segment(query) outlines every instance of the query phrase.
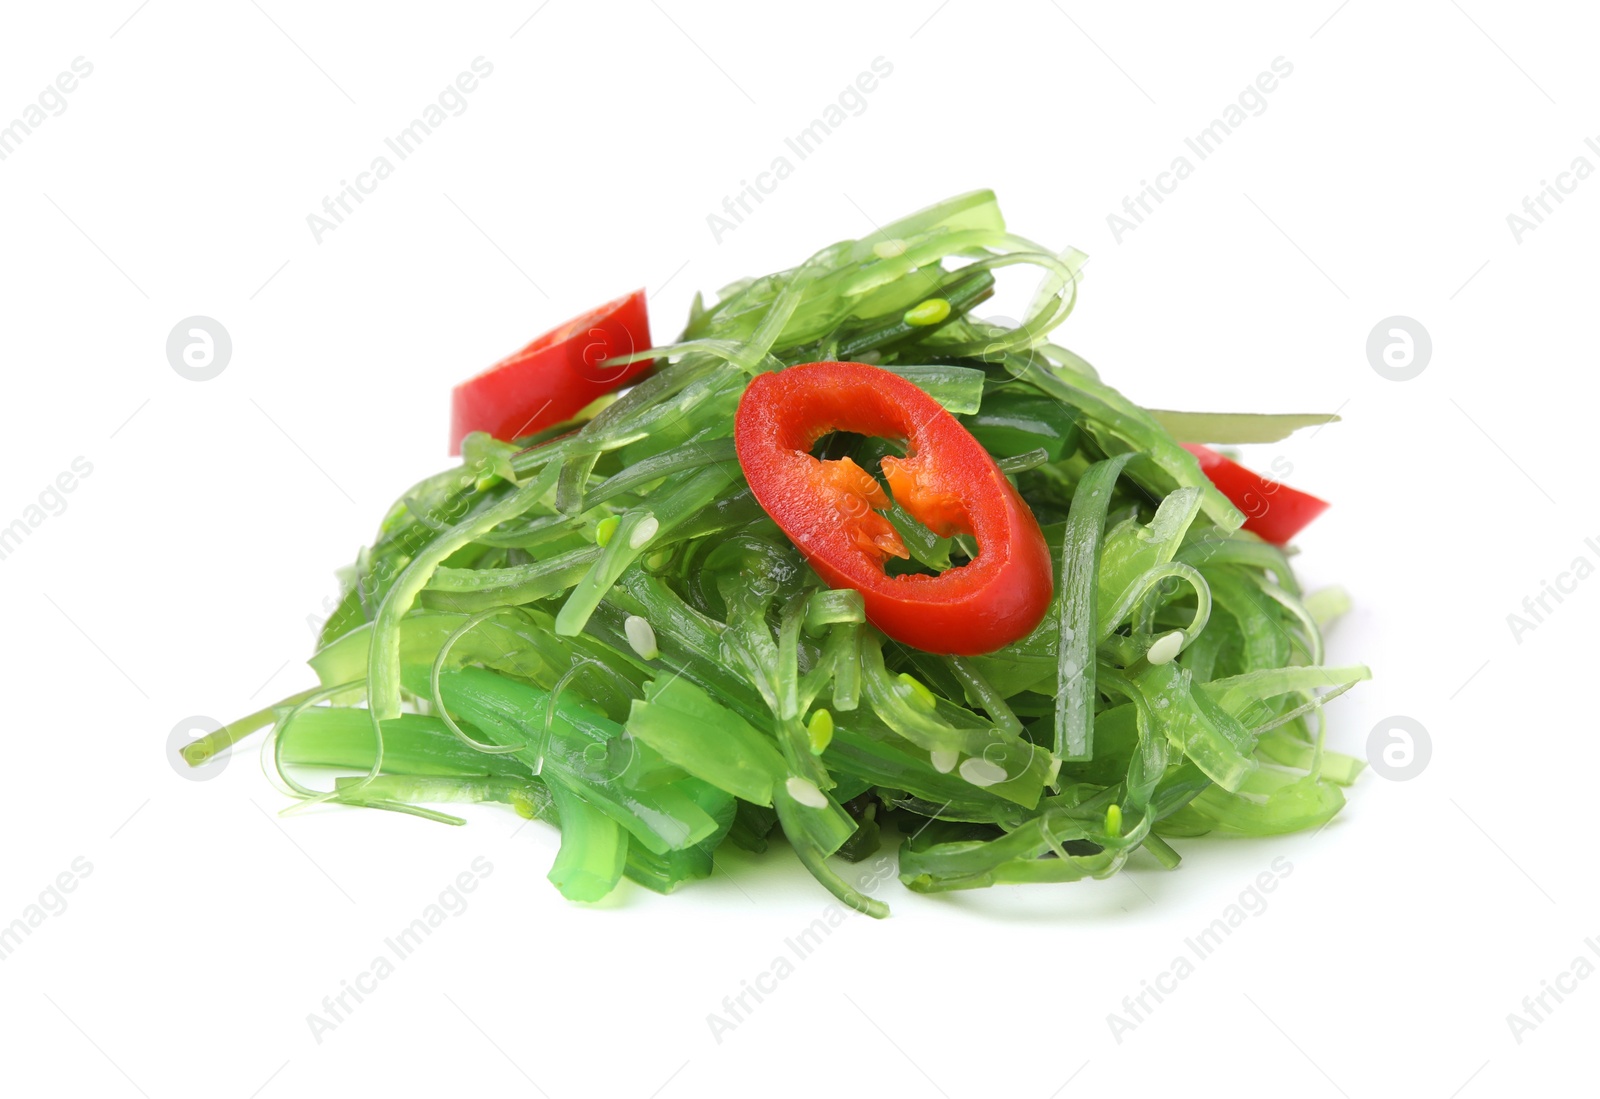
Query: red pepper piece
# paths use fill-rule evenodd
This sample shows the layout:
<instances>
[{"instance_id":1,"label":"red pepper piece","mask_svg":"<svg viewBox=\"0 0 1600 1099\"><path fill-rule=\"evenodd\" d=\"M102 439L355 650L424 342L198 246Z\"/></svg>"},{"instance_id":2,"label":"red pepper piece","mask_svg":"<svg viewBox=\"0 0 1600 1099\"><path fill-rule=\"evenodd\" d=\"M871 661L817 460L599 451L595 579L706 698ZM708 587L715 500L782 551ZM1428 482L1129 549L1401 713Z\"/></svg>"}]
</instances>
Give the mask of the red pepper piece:
<instances>
[{"instance_id":1,"label":"red pepper piece","mask_svg":"<svg viewBox=\"0 0 1600 1099\"><path fill-rule=\"evenodd\" d=\"M1285 545L1306 526L1330 506L1326 501L1264 477L1199 443L1182 445L1198 459L1201 469L1223 495L1246 515L1244 528L1277 545Z\"/></svg>"},{"instance_id":2,"label":"red pepper piece","mask_svg":"<svg viewBox=\"0 0 1600 1099\"><path fill-rule=\"evenodd\" d=\"M759 375L748 385L737 412L735 438L738 457L757 500L829 586L854 588L863 595L868 619L891 638L927 651L957 655L989 652L1028 635L1043 618L1052 597L1052 559L1035 517L982 445L924 390L892 373L861 363L819 362ZM881 512L890 501L875 478L848 459L821 461L809 453L819 438L835 430L906 441L907 458L885 457L881 467L898 504L939 536L968 533L978 542L977 557L938 575L887 575L883 566L889 556L908 557L904 544Z\"/></svg>"},{"instance_id":3,"label":"red pepper piece","mask_svg":"<svg viewBox=\"0 0 1600 1099\"><path fill-rule=\"evenodd\" d=\"M483 373L455 387L453 392L450 454L459 454L461 441L470 431L484 431L507 442L571 418L594 399L625 385L652 366L649 360L618 366L601 366L606 360L652 347L644 290L640 290L601 306L552 330Z\"/></svg>"}]
</instances>

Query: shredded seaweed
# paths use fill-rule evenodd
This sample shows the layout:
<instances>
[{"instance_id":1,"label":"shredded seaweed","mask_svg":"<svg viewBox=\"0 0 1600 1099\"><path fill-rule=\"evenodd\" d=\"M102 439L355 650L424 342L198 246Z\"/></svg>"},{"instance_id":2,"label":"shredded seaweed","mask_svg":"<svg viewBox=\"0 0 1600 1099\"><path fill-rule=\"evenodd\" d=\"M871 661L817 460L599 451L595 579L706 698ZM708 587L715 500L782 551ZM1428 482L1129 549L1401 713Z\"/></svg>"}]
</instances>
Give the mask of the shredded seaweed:
<instances>
[{"instance_id":1,"label":"shredded seaweed","mask_svg":"<svg viewBox=\"0 0 1600 1099\"><path fill-rule=\"evenodd\" d=\"M725 844L760 852L780 829L809 871L842 903L877 917L889 909L854 886L832 858L862 859L899 834L900 880L918 893L1113 875L1140 850L1165 869L1181 861L1169 840L1212 832L1263 835L1320 827L1338 811L1362 764L1323 747L1323 704L1369 675L1364 667L1324 668L1322 630L1349 605L1337 589L1303 597L1286 554L1239 528L1244 516L1208 482L1181 442L1263 442L1336 417L1152 412L1121 396L1083 359L1048 338L1075 307L1084 257L1008 234L991 192L963 195L819 252L794 268L727 286L710 306L697 299L680 339L627 357L655 364L629 391L514 444L469 435L460 465L408 489L343 576L344 592L310 663L321 683L187 746L183 758L196 766L259 728L274 727L264 750L285 791L301 805L339 803L461 823L427 804L499 803L560 828L563 840L549 879L570 900L599 901L625 877L660 893L708 876ZM829 590L753 500L731 444L734 409L752 375L826 358L874 362L921 387L966 425L1018 487L1061 565L1052 609L1034 633L983 657L943 657L898 645L868 624L858 592ZM978 552L968 537L938 538L896 506L887 513L922 570L952 569ZM1003 268L1036 267L1041 285L1021 322L1000 325L975 316ZM835 436L829 454L872 470L900 441ZM345 771L320 791L296 775L314 769Z\"/></svg>"}]
</instances>

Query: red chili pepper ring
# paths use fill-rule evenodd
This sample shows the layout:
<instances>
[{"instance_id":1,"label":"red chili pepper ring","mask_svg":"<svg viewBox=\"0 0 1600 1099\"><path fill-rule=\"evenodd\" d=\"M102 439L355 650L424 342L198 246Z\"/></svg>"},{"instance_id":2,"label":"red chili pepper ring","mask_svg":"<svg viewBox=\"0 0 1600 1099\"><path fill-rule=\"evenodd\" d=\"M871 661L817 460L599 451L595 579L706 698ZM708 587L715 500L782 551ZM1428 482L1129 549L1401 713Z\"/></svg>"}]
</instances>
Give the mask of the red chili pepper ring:
<instances>
[{"instance_id":1,"label":"red chili pepper ring","mask_svg":"<svg viewBox=\"0 0 1600 1099\"><path fill-rule=\"evenodd\" d=\"M749 384L738 407L735 436L738 457L756 499L829 586L854 588L864 596L867 619L891 638L930 652L967 655L992 651L1029 634L1042 619L1052 599L1052 559L1035 517L982 445L925 391L893 373L861 363L818 362L760 375ZM880 464L895 501L941 538L963 533L975 537L979 552L973 560L937 575L888 575L883 567L888 558L910 556L897 532L881 513L891 502L876 479L850 459L820 460L809 452L819 439L835 430L906 441L906 458L886 457Z\"/></svg>"}]
</instances>

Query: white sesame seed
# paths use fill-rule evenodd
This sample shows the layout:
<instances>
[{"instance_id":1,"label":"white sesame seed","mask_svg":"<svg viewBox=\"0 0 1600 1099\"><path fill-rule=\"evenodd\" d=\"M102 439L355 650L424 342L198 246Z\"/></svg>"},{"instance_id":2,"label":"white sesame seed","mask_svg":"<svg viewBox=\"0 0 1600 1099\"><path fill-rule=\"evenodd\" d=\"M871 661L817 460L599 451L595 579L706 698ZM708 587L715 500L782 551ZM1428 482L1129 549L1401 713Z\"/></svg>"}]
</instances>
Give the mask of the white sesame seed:
<instances>
[{"instance_id":1,"label":"white sesame seed","mask_svg":"<svg viewBox=\"0 0 1600 1099\"><path fill-rule=\"evenodd\" d=\"M948 773L954 769L959 757L958 752L947 750L935 749L930 752L930 761L935 770L941 773Z\"/></svg>"},{"instance_id":2,"label":"white sesame seed","mask_svg":"<svg viewBox=\"0 0 1600 1099\"><path fill-rule=\"evenodd\" d=\"M818 809L828 808L828 799L817 786L808 780L798 776L790 776L786 781L785 786L790 796L799 804Z\"/></svg>"},{"instance_id":3,"label":"white sesame seed","mask_svg":"<svg viewBox=\"0 0 1600 1099\"><path fill-rule=\"evenodd\" d=\"M1182 631L1174 631L1162 636L1152 643L1146 655L1149 663L1153 665L1159 665L1167 663L1174 659L1181 649L1184 638Z\"/></svg>"},{"instance_id":4,"label":"white sesame seed","mask_svg":"<svg viewBox=\"0 0 1600 1099\"><path fill-rule=\"evenodd\" d=\"M962 762L959 769L960 776L975 786L986 787L1006 780L1008 776L1004 768L987 760L974 756Z\"/></svg>"},{"instance_id":5,"label":"white sesame seed","mask_svg":"<svg viewBox=\"0 0 1600 1099\"><path fill-rule=\"evenodd\" d=\"M659 521L652 515L646 515L633 529L629 537L629 547L633 549L641 548L655 536L659 529Z\"/></svg>"},{"instance_id":6,"label":"white sesame seed","mask_svg":"<svg viewBox=\"0 0 1600 1099\"><path fill-rule=\"evenodd\" d=\"M655 634L650 622L641 616L631 615L625 619L624 630L629 644L640 657L646 660L655 660L660 654Z\"/></svg>"}]
</instances>

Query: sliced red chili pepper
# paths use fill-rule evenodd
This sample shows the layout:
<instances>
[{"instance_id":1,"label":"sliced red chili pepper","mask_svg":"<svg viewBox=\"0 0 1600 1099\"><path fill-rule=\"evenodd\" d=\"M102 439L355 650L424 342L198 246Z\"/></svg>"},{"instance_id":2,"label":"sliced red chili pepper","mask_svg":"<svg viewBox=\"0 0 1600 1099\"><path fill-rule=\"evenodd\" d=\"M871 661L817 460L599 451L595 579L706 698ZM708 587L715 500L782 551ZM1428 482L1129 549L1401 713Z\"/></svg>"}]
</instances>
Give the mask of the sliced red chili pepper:
<instances>
[{"instance_id":1,"label":"sliced red chili pepper","mask_svg":"<svg viewBox=\"0 0 1600 1099\"><path fill-rule=\"evenodd\" d=\"M1182 445L1198 459L1202 471L1227 498L1247 516L1242 527L1277 545L1285 545L1300 531L1330 506L1326 501L1264 477L1199 443Z\"/></svg>"},{"instance_id":2,"label":"sliced red chili pepper","mask_svg":"<svg viewBox=\"0 0 1600 1099\"><path fill-rule=\"evenodd\" d=\"M828 585L861 591L868 619L889 637L927 651L954 654L987 653L1029 634L1042 619L1052 599L1052 559L1035 517L985 449L924 390L890 372L860 363L818 362L756 376L744 393L737 412L735 438L738 457L755 497ZM882 512L891 502L876 478L849 459L819 460L809 452L821 437L835 430L906 441L907 458L884 457L882 471L898 504L940 537L966 533L977 539L977 557L938 575L888 575L883 567L888 557L909 557L905 546Z\"/></svg>"},{"instance_id":3,"label":"sliced red chili pepper","mask_svg":"<svg viewBox=\"0 0 1600 1099\"><path fill-rule=\"evenodd\" d=\"M460 442L469 431L484 431L507 442L571 418L595 399L624 385L651 367L649 360L618 366L601 366L606 360L652 347L644 290L640 290L601 306L552 330L479 375L455 387L453 392L450 454L460 454Z\"/></svg>"}]
</instances>

